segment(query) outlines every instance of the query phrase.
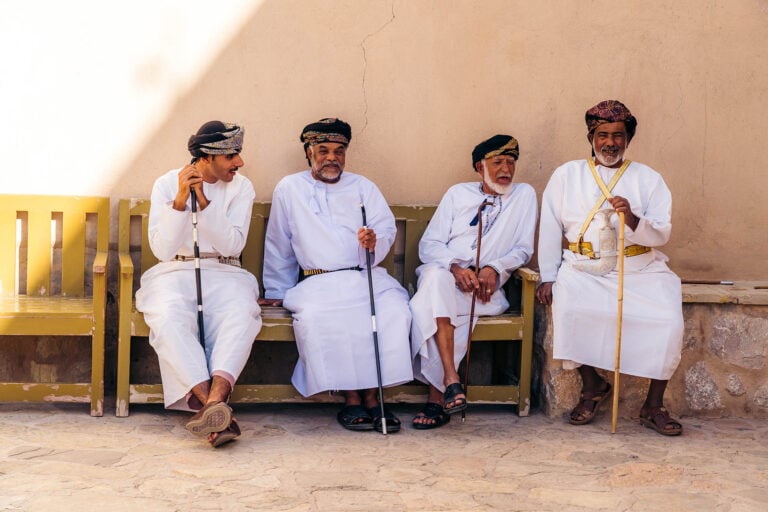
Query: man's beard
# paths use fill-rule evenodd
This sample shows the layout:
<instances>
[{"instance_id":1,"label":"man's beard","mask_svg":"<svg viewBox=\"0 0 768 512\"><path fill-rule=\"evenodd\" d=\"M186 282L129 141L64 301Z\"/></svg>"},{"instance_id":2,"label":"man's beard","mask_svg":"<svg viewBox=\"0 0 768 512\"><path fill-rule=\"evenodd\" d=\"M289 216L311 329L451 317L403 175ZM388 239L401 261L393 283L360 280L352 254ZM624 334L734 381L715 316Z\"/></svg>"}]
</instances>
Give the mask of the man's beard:
<instances>
[{"instance_id":1,"label":"man's beard","mask_svg":"<svg viewBox=\"0 0 768 512\"><path fill-rule=\"evenodd\" d=\"M512 188L514 184L510 183L507 185L502 185L491 180L485 162L482 162L484 167L483 178L485 185L495 193L499 195L506 195Z\"/></svg>"},{"instance_id":2,"label":"man's beard","mask_svg":"<svg viewBox=\"0 0 768 512\"><path fill-rule=\"evenodd\" d=\"M596 149L593 141L592 145L595 156L599 163L606 167L610 167L613 166L622 160L624 155L624 151L615 146L604 145L599 153ZM616 151L615 155L606 154L601 150L614 150Z\"/></svg>"},{"instance_id":3,"label":"man's beard","mask_svg":"<svg viewBox=\"0 0 768 512\"><path fill-rule=\"evenodd\" d=\"M340 180L343 170L336 164L325 164L320 168L316 170L314 168L312 173L314 177L320 181L331 184L336 183ZM334 168L329 172L326 168L328 167Z\"/></svg>"}]
</instances>

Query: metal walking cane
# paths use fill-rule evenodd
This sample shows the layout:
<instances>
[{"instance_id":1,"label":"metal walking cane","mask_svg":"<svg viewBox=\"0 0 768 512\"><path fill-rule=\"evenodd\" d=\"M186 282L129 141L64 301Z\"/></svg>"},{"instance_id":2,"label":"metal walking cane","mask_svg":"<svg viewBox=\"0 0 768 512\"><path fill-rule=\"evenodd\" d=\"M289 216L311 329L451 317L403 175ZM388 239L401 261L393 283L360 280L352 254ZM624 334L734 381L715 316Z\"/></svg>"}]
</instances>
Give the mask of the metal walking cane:
<instances>
[{"instance_id":1,"label":"metal walking cane","mask_svg":"<svg viewBox=\"0 0 768 512\"><path fill-rule=\"evenodd\" d=\"M617 424L618 414L619 392L620 366L621 339L622 329L623 305L624 258L624 228L625 216L623 212L618 212L619 219L618 266L618 296L617 327L614 368L614 384L611 433L615 433Z\"/></svg>"},{"instance_id":2,"label":"metal walking cane","mask_svg":"<svg viewBox=\"0 0 768 512\"><path fill-rule=\"evenodd\" d=\"M477 293L477 289L473 289L472 295L469 321L470 323L467 344L467 349L465 366L464 385L464 389L465 399L468 404L468 382L471 344L473 331L473 320ZM479 274L480 268L480 256L482 233L482 212L486 206L493 206L493 202L483 201L478 208L476 217L478 222L477 248L476 253L475 271ZM461 421L464 422L466 417L466 408L461 411Z\"/></svg>"},{"instance_id":3,"label":"metal walking cane","mask_svg":"<svg viewBox=\"0 0 768 512\"><path fill-rule=\"evenodd\" d=\"M378 388L378 395L381 412L381 418L382 434L387 435L386 415L385 414L383 390L381 369L378 340L374 299L372 280L372 276L370 250L366 247L366 263L369 292L371 315L372 329ZM362 202L360 205L362 216L363 229L367 229L366 211Z\"/></svg>"},{"instance_id":4,"label":"metal walking cane","mask_svg":"<svg viewBox=\"0 0 768 512\"><path fill-rule=\"evenodd\" d=\"M195 188L190 188L191 198L193 244L195 268L195 274L197 298L198 323L199 337L199 341L202 347L205 348L205 341L202 296L200 260L200 254L198 241L197 222L197 200Z\"/></svg>"}]
</instances>

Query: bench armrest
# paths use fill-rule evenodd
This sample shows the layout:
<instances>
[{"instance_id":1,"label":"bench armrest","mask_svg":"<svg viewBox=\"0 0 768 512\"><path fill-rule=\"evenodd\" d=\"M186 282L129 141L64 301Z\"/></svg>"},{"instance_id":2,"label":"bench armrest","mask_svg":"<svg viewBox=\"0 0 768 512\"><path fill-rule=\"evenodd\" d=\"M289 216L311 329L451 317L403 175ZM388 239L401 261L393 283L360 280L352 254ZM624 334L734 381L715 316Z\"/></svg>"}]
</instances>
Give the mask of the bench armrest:
<instances>
[{"instance_id":1,"label":"bench armrest","mask_svg":"<svg viewBox=\"0 0 768 512\"><path fill-rule=\"evenodd\" d=\"M101 252L97 252L94 259L93 266L93 274L105 274L107 265L108 253L103 251Z\"/></svg>"},{"instance_id":2,"label":"bench armrest","mask_svg":"<svg viewBox=\"0 0 768 512\"><path fill-rule=\"evenodd\" d=\"M120 252L118 253L121 278L122 280L122 276L129 276L132 280L132 276L134 271L134 266L131 258L129 254Z\"/></svg>"},{"instance_id":3,"label":"bench armrest","mask_svg":"<svg viewBox=\"0 0 768 512\"><path fill-rule=\"evenodd\" d=\"M519 267L513 274L523 279L521 280L527 281L538 282L540 278L539 273L527 267Z\"/></svg>"}]
</instances>

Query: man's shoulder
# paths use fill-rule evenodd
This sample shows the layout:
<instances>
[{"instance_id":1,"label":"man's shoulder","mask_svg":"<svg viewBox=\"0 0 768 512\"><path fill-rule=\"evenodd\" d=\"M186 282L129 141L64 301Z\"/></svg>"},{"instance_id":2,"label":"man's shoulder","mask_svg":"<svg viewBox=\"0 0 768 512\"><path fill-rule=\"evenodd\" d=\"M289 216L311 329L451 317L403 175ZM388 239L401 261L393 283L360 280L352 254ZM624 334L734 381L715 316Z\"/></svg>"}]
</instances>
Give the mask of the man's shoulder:
<instances>
[{"instance_id":1,"label":"man's shoulder","mask_svg":"<svg viewBox=\"0 0 768 512\"><path fill-rule=\"evenodd\" d=\"M642 172L654 176L660 176L660 173L648 165L632 160L630 167L633 171Z\"/></svg>"},{"instance_id":2,"label":"man's shoulder","mask_svg":"<svg viewBox=\"0 0 768 512\"><path fill-rule=\"evenodd\" d=\"M182 168L176 168L167 171L156 178L156 179L153 185L153 188L164 186L167 184L173 185L178 183L178 175Z\"/></svg>"},{"instance_id":3,"label":"man's shoulder","mask_svg":"<svg viewBox=\"0 0 768 512\"><path fill-rule=\"evenodd\" d=\"M304 181L308 181L308 177L311 177L310 171L308 170L301 171L286 175L279 180L276 186L278 188L292 185L293 184Z\"/></svg>"},{"instance_id":4,"label":"man's shoulder","mask_svg":"<svg viewBox=\"0 0 768 512\"><path fill-rule=\"evenodd\" d=\"M255 190L252 181L247 177L239 173L237 173L231 183L235 186L242 192L251 192L255 193Z\"/></svg>"}]
</instances>

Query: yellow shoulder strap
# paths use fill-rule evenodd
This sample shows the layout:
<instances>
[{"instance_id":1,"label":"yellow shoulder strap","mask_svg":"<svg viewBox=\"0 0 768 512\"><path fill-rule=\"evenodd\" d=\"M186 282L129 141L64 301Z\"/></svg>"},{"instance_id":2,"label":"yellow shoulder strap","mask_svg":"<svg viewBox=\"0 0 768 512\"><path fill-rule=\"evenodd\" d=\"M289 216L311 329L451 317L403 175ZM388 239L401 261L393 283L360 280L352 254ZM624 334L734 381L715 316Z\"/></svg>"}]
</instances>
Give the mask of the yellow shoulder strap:
<instances>
[{"instance_id":1,"label":"yellow shoulder strap","mask_svg":"<svg viewBox=\"0 0 768 512\"><path fill-rule=\"evenodd\" d=\"M630 164L631 160L625 160L621 166L607 185L603 181L597 172L593 158L589 157L587 160L589 167L596 182L601 190L602 194L598 199L589 213L580 231L577 243L577 247L580 253L584 234L595 215L604 201L612 197L611 192L619 180Z\"/></svg>"}]
</instances>

